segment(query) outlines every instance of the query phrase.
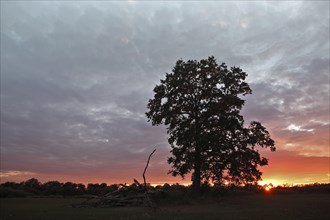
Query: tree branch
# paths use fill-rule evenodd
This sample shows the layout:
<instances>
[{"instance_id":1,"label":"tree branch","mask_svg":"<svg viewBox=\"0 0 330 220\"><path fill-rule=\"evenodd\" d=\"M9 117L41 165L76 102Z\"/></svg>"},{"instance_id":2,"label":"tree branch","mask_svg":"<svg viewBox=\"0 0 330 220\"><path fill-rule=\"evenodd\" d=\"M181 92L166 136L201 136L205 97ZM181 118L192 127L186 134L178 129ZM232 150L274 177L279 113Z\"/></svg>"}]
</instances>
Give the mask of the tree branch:
<instances>
[{"instance_id":1,"label":"tree branch","mask_svg":"<svg viewBox=\"0 0 330 220\"><path fill-rule=\"evenodd\" d=\"M146 193L147 191L147 185L145 175L146 171L148 167L149 162L151 157L154 153L156 150L155 148L150 155L149 155L147 163L143 173L144 185Z\"/></svg>"}]
</instances>

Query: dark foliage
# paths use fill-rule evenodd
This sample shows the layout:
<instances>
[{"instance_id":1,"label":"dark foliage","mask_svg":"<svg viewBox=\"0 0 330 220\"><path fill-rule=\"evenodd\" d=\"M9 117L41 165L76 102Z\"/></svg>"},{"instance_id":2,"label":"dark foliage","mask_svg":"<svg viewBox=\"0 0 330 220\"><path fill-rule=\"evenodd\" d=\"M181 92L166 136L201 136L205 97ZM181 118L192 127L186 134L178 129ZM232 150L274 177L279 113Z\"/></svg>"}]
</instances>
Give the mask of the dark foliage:
<instances>
[{"instance_id":1,"label":"dark foliage","mask_svg":"<svg viewBox=\"0 0 330 220\"><path fill-rule=\"evenodd\" d=\"M221 185L227 182L238 185L256 182L262 178L258 166L268 165L268 159L261 157L255 146L264 148L269 147L273 152L275 148L274 143L266 129L259 122L253 121L248 127L244 127L243 117L240 113L245 101L240 97L253 92L245 81L247 74L238 67L227 68L224 62L219 66L213 56L207 59L182 61L182 59L178 60L171 73L167 73L164 80L160 80L160 84L154 88L154 98L149 100L147 116L153 125L166 124L169 137L168 141L172 148L171 152L173 156L168 159L169 164L172 164L171 174L175 176L180 175L184 177L187 173L192 173L193 186L199 191L201 183L211 181L216 184Z\"/></svg>"},{"instance_id":2,"label":"dark foliage","mask_svg":"<svg viewBox=\"0 0 330 220\"><path fill-rule=\"evenodd\" d=\"M279 186L272 189L272 194L288 194L307 193L330 193L330 184L325 184L315 183L313 184L309 184L294 186Z\"/></svg>"},{"instance_id":3,"label":"dark foliage","mask_svg":"<svg viewBox=\"0 0 330 220\"><path fill-rule=\"evenodd\" d=\"M0 197L24 197L36 195L41 196L64 196L87 195L104 195L110 192L114 192L119 188L120 184L107 185L106 183L98 184L88 184L86 189L85 184L78 184L70 182L62 183L55 181L49 181L41 184L37 179L32 178L32 179L20 183L10 182L5 182L0 185ZM179 183L171 185L167 183L163 185L153 186L149 184L146 186L150 189L157 189L163 192L156 199L162 203L170 202L171 200L173 204L179 203L182 204L187 204L194 201L193 200L201 197L221 197L227 195L233 195L237 194L242 195L246 194L263 193L264 191L262 186L249 184L244 186L228 185L219 185L201 184L201 193L196 195L192 186L186 186L178 184ZM324 184L314 183L314 184L295 186L280 186L272 188L270 193L275 194L285 194L308 193L330 193L330 184ZM130 187L139 187L134 182Z\"/></svg>"},{"instance_id":4,"label":"dark foliage","mask_svg":"<svg viewBox=\"0 0 330 220\"><path fill-rule=\"evenodd\" d=\"M30 195L46 195L44 196L53 195L69 196L90 194L95 195L103 195L114 190L118 189L118 185L114 184L109 186L105 183L99 184L88 184L87 189L84 184L78 183L79 184L70 182L62 183L58 181L49 181L42 184L37 179L33 178L23 182L19 183L11 182L6 182L1 185L0 197L24 197Z\"/></svg>"}]
</instances>

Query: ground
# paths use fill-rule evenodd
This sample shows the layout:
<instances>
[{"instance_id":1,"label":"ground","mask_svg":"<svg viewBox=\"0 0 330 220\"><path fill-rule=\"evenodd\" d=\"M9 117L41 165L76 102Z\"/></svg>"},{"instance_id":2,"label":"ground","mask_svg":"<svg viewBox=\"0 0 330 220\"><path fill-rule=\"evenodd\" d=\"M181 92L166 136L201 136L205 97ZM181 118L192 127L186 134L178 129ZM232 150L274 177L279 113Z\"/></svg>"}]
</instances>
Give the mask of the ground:
<instances>
[{"instance_id":1,"label":"ground","mask_svg":"<svg viewBox=\"0 0 330 220\"><path fill-rule=\"evenodd\" d=\"M155 210L141 207L121 208L72 208L71 204L79 203L82 200L78 198L0 198L0 220L18 219L51 220L59 219L63 220L70 219L88 220L92 219L97 220L140 220L144 219L149 220L185 220L201 219L205 220L210 219L265 219L270 220L274 219L289 220L297 219L301 220L306 219L322 219L326 220L330 219L330 197L328 193L324 194L302 194L296 194L274 195L269 194L243 195L227 196L214 199L201 199L198 203L186 204L162 204Z\"/></svg>"}]
</instances>

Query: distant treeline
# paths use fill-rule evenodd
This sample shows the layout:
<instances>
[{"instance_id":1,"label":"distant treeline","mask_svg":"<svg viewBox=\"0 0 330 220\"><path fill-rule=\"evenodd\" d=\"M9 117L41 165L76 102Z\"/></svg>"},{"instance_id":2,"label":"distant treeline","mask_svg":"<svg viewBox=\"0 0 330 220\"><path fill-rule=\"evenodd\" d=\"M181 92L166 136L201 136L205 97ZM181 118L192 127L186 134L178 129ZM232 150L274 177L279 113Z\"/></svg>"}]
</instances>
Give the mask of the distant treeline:
<instances>
[{"instance_id":1,"label":"distant treeline","mask_svg":"<svg viewBox=\"0 0 330 220\"><path fill-rule=\"evenodd\" d=\"M14 182L5 182L0 185L0 197L10 197L14 196L19 197L23 197L31 195L59 195L68 196L89 194L96 195L103 195L107 193L118 189L120 185L116 184L108 185L105 183L98 184L98 183L94 184L90 183L86 186L84 184L78 183L68 182L62 183L58 181L49 181L42 184L37 178L32 178L26 181L18 183Z\"/></svg>"},{"instance_id":2,"label":"distant treeline","mask_svg":"<svg viewBox=\"0 0 330 220\"><path fill-rule=\"evenodd\" d=\"M104 195L110 192L112 192L120 188L122 184L114 184L108 185L105 183L97 184L90 183L86 185L79 183L74 183L70 182L62 183L58 181L49 181L42 184L37 178L32 178L26 181L18 183L14 182L5 182L0 185L0 197L16 197L39 196L67 196L90 195ZM264 187L258 185L238 186L212 186L208 184L203 184L201 187L201 194L208 195L224 195L228 193L242 194L259 193L265 192ZM285 185L272 188L268 193L280 194L291 193L330 193L330 183L326 184L316 183L312 184L295 186ZM160 189L171 194L180 197L190 193L191 191L191 186L185 186L178 184L171 184L173 185L167 184L156 186L152 186L148 184L147 188ZM139 187L134 183L129 186L135 187Z\"/></svg>"}]
</instances>

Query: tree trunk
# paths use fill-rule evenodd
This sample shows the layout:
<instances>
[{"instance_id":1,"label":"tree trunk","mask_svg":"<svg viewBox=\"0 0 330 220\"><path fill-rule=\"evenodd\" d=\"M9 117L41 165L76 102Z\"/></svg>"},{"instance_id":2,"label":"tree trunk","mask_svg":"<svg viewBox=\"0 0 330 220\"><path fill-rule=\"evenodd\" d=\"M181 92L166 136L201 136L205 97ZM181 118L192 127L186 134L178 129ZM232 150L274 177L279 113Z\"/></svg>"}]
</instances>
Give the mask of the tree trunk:
<instances>
[{"instance_id":1,"label":"tree trunk","mask_svg":"<svg viewBox=\"0 0 330 220\"><path fill-rule=\"evenodd\" d=\"M200 192L201 180L201 167L202 163L201 156L201 148L199 138L200 140L200 132L199 113L199 101L197 101L197 102L195 105L195 147L194 164L193 183L193 190L195 193L199 193Z\"/></svg>"},{"instance_id":2,"label":"tree trunk","mask_svg":"<svg viewBox=\"0 0 330 220\"><path fill-rule=\"evenodd\" d=\"M201 174L200 163L199 165L197 161L195 161L195 166L193 176L193 182L192 187L193 185L193 190L195 193L199 193L200 192L201 180Z\"/></svg>"},{"instance_id":3,"label":"tree trunk","mask_svg":"<svg viewBox=\"0 0 330 220\"><path fill-rule=\"evenodd\" d=\"M194 192L198 193L200 192L201 180L201 167L202 163L201 156L201 149L199 141L200 130L199 125L199 119L200 118L196 117L195 138L195 147L194 164L193 183L193 188Z\"/></svg>"}]
</instances>

